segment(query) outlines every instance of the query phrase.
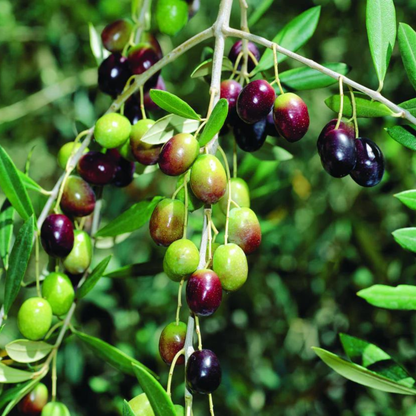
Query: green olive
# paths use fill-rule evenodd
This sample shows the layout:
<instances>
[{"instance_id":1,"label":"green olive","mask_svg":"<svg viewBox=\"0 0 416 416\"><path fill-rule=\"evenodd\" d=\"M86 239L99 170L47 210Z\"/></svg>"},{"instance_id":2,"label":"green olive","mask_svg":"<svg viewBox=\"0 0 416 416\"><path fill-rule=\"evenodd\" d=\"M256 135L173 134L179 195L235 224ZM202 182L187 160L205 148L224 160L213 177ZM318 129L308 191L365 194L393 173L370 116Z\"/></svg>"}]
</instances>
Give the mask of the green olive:
<instances>
[{"instance_id":1,"label":"green olive","mask_svg":"<svg viewBox=\"0 0 416 416\"><path fill-rule=\"evenodd\" d=\"M42 285L42 294L51 306L53 314L57 316L65 315L69 310L74 300L74 288L68 276L63 273L57 272L53 272L46 277Z\"/></svg>"},{"instance_id":2,"label":"green olive","mask_svg":"<svg viewBox=\"0 0 416 416\"><path fill-rule=\"evenodd\" d=\"M52 321L52 309L47 300L39 297L34 297L26 300L19 309L17 320L18 320L18 326L20 331L24 337L30 340L38 340L44 337L50 329Z\"/></svg>"},{"instance_id":3,"label":"green olive","mask_svg":"<svg viewBox=\"0 0 416 416\"><path fill-rule=\"evenodd\" d=\"M74 155L79 149L82 145L82 143L68 142L61 147L58 153L57 160L59 166L63 169L65 169L68 161L72 153L72 151ZM85 148L83 152L84 153L90 152L88 148Z\"/></svg>"},{"instance_id":4,"label":"green olive","mask_svg":"<svg viewBox=\"0 0 416 416\"><path fill-rule=\"evenodd\" d=\"M198 249L194 243L187 239L181 239L173 242L166 251L163 264L165 273L167 274L170 279L176 282L180 282L184 278L188 278L197 269L199 261L199 253Z\"/></svg>"},{"instance_id":5,"label":"green olive","mask_svg":"<svg viewBox=\"0 0 416 416\"><path fill-rule=\"evenodd\" d=\"M86 232L78 230L74 230L74 244L73 248L70 253L63 261L64 268L71 274L80 274L85 272L88 268L91 262L92 258L92 245L91 240L89 236Z\"/></svg>"},{"instance_id":6,"label":"green olive","mask_svg":"<svg viewBox=\"0 0 416 416\"><path fill-rule=\"evenodd\" d=\"M123 145L126 142L130 135L131 129L130 121L124 116L117 113L109 113L101 117L96 123L94 131L94 139L103 147L109 149L116 148Z\"/></svg>"},{"instance_id":7,"label":"green olive","mask_svg":"<svg viewBox=\"0 0 416 416\"><path fill-rule=\"evenodd\" d=\"M50 402L44 407L42 411L41 416L70 416L70 413L67 407L67 406L60 402Z\"/></svg>"}]
</instances>

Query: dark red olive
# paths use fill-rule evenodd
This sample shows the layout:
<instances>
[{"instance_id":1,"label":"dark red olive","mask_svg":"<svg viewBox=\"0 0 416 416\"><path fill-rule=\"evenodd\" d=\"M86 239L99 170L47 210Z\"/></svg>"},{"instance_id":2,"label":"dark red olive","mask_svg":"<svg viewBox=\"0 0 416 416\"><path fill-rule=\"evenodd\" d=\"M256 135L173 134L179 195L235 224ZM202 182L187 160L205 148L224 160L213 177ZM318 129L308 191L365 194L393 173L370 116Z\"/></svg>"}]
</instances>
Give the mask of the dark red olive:
<instances>
[{"instance_id":1,"label":"dark red olive","mask_svg":"<svg viewBox=\"0 0 416 416\"><path fill-rule=\"evenodd\" d=\"M321 155L323 145L325 136L331 131L335 129L338 120L337 119L333 119L328 123L327 123L323 129L320 134L317 142L318 154ZM348 134L351 139L355 139L355 128L353 123L352 122L344 121L340 121L339 127L338 128L343 130Z\"/></svg>"},{"instance_id":2,"label":"dark red olive","mask_svg":"<svg viewBox=\"0 0 416 416\"><path fill-rule=\"evenodd\" d=\"M187 325L182 322L172 322L164 328L161 334L159 342L159 350L162 360L168 365L172 364L172 362L177 353L184 347L187 329ZM180 365L184 363L184 356L181 356L176 363Z\"/></svg>"},{"instance_id":3,"label":"dark red olive","mask_svg":"<svg viewBox=\"0 0 416 416\"><path fill-rule=\"evenodd\" d=\"M372 187L377 185L382 179L384 172L384 158L379 146L368 138L359 138L355 140L355 145L357 153L357 162L350 174L353 180L358 184L364 187Z\"/></svg>"},{"instance_id":4,"label":"dark red olive","mask_svg":"<svg viewBox=\"0 0 416 416\"><path fill-rule=\"evenodd\" d=\"M90 215L94 211L96 200L95 194L90 185L80 177L76 176L69 176L65 185L60 205L63 211L68 214L77 217L82 217Z\"/></svg>"},{"instance_id":5,"label":"dark red olive","mask_svg":"<svg viewBox=\"0 0 416 416\"><path fill-rule=\"evenodd\" d=\"M132 74L127 58L118 53L113 53L100 64L98 71L98 85L101 91L114 97L120 94L123 90L126 83Z\"/></svg>"},{"instance_id":6,"label":"dark red olive","mask_svg":"<svg viewBox=\"0 0 416 416\"><path fill-rule=\"evenodd\" d=\"M128 60L130 64L130 67L133 73L139 75L146 71L151 67L158 61L159 61L159 57L157 53L151 45L141 43L131 49L128 56ZM160 71L153 75L146 83L148 88L153 87L157 84L158 79Z\"/></svg>"},{"instance_id":7,"label":"dark red olive","mask_svg":"<svg viewBox=\"0 0 416 416\"><path fill-rule=\"evenodd\" d=\"M77 168L78 172L83 179L92 184L97 185L105 185L109 183L113 180L116 170L116 164L113 158L110 156L101 152L91 151L82 156L78 163Z\"/></svg>"},{"instance_id":8,"label":"dark red olive","mask_svg":"<svg viewBox=\"0 0 416 416\"><path fill-rule=\"evenodd\" d=\"M230 60L234 63L237 61L238 56L242 51L243 53L243 42L242 40L238 40L232 47L230 51L228 56ZM250 42L248 42L248 49L253 55L256 59L258 62L260 58L260 53L257 47L254 43ZM248 62L248 71L250 72L254 69L256 65L252 58L249 55ZM241 58L238 68L239 69L241 69L243 60L243 58Z\"/></svg>"},{"instance_id":9,"label":"dark red olive","mask_svg":"<svg viewBox=\"0 0 416 416\"><path fill-rule=\"evenodd\" d=\"M125 187L129 185L133 181L134 177L135 169L135 163L127 160L121 156L117 149L110 149L107 154L112 157L116 164L115 174L113 179L112 184L117 187Z\"/></svg>"},{"instance_id":10,"label":"dark red olive","mask_svg":"<svg viewBox=\"0 0 416 416\"><path fill-rule=\"evenodd\" d=\"M125 46L128 42L133 28L132 24L129 21L122 19L113 22L106 26L101 33L101 37L103 45L108 51L113 52L122 52Z\"/></svg>"},{"instance_id":11,"label":"dark red olive","mask_svg":"<svg viewBox=\"0 0 416 416\"><path fill-rule=\"evenodd\" d=\"M237 145L244 151L248 152L252 152L256 151L260 149L264 143L267 137L267 120L263 119L253 124L248 124L239 119L235 124L234 129L234 136L236 140Z\"/></svg>"},{"instance_id":12,"label":"dark red olive","mask_svg":"<svg viewBox=\"0 0 416 416\"><path fill-rule=\"evenodd\" d=\"M209 394L214 392L218 388L221 383L222 372L218 358L211 350L203 349L192 353L187 363L186 370L186 376L187 386L191 391L203 394Z\"/></svg>"},{"instance_id":13,"label":"dark red olive","mask_svg":"<svg viewBox=\"0 0 416 416\"><path fill-rule=\"evenodd\" d=\"M276 96L273 88L267 81L259 79L251 82L246 86L242 90L238 97L236 107L238 116L245 122L248 124L252 124L266 118L273 106Z\"/></svg>"},{"instance_id":14,"label":"dark red olive","mask_svg":"<svg viewBox=\"0 0 416 416\"><path fill-rule=\"evenodd\" d=\"M66 257L72 250L74 243L74 235L72 222L70 220L67 216L60 214L51 214L44 221L41 228L41 240L43 248L50 256L62 258Z\"/></svg>"}]
</instances>

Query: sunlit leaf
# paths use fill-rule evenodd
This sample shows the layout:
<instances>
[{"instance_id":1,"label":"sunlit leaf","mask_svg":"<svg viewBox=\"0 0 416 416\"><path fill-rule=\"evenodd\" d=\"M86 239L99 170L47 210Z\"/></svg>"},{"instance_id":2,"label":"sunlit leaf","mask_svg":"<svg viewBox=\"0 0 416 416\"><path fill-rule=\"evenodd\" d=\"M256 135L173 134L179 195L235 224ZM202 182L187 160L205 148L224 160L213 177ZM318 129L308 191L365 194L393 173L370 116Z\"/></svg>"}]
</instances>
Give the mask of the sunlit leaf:
<instances>
[{"instance_id":1,"label":"sunlit leaf","mask_svg":"<svg viewBox=\"0 0 416 416\"><path fill-rule=\"evenodd\" d=\"M13 341L6 345L5 349L7 353L10 358L17 362L24 363L32 363L40 360L46 357L50 353L54 346L42 341L31 341L26 339L22 339Z\"/></svg>"},{"instance_id":2,"label":"sunlit leaf","mask_svg":"<svg viewBox=\"0 0 416 416\"><path fill-rule=\"evenodd\" d=\"M154 102L157 105L161 108L170 113L178 115L182 117L191 119L200 120L200 116L184 101L175 95L166 91L154 89L150 89L150 97Z\"/></svg>"},{"instance_id":3,"label":"sunlit leaf","mask_svg":"<svg viewBox=\"0 0 416 416\"><path fill-rule=\"evenodd\" d=\"M394 126L386 129L387 133L396 141L402 145L412 150L416 151L416 130L411 126Z\"/></svg>"},{"instance_id":4,"label":"sunlit leaf","mask_svg":"<svg viewBox=\"0 0 416 416\"><path fill-rule=\"evenodd\" d=\"M398 199L402 202L402 203L408 207L413 210L416 210L416 190L409 190L393 195Z\"/></svg>"},{"instance_id":5,"label":"sunlit leaf","mask_svg":"<svg viewBox=\"0 0 416 416\"><path fill-rule=\"evenodd\" d=\"M416 228L412 227L414 228L405 228L399 229L395 231L392 233L396 242L406 249L413 252L416 252Z\"/></svg>"},{"instance_id":6,"label":"sunlit leaf","mask_svg":"<svg viewBox=\"0 0 416 416\"><path fill-rule=\"evenodd\" d=\"M86 280L81 287L77 289L76 296L78 300L86 296L95 286L103 275L110 261L112 256L110 255L101 261L94 269L89 275Z\"/></svg>"},{"instance_id":7,"label":"sunlit leaf","mask_svg":"<svg viewBox=\"0 0 416 416\"><path fill-rule=\"evenodd\" d=\"M400 23L399 28L398 36L398 40L400 51L404 66L408 76L409 80L416 90L416 32L408 25L404 23Z\"/></svg>"},{"instance_id":8,"label":"sunlit leaf","mask_svg":"<svg viewBox=\"0 0 416 416\"><path fill-rule=\"evenodd\" d=\"M362 290L356 294L361 297L374 306L394 310L416 310L416 286L405 285L401 285L394 287L383 285L375 285Z\"/></svg>"},{"instance_id":9,"label":"sunlit leaf","mask_svg":"<svg viewBox=\"0 0 416 416\"><path fill-rule=\"evenodd\" d=\"M13 384L14 383L18 383L29 380L33 377L33 372L31 372L25 371L8 366L5 365L0 362L0 383L4 383L8 384L9 383Z\"/></svg>"},{"instance_id":10,"label":"sunlit leaf","mask_svg":"<svg viewBox=\"0 0 416 416\"><path fill-rule=\"evenodd\" d=\"M5 269L9 268L8 267L9 255L13 235L14 215L15 210L10 204L7 198L3 203L0 212L0 255L2 259Z\"/></svg>"},{"instance_id":11,"label":"sunlit leaf","mask_svg":"<svg viewBox=\"0 0 416 416\"><path fill-rule=\"evenodd\" d=\"M215 136L220 131L224 124L228 114L228 102L225 98L221 98L218 102L214 108L202 133L199 138L199 143L201 147L202 147L209 143Z\"/></svg>"}]
</instances>

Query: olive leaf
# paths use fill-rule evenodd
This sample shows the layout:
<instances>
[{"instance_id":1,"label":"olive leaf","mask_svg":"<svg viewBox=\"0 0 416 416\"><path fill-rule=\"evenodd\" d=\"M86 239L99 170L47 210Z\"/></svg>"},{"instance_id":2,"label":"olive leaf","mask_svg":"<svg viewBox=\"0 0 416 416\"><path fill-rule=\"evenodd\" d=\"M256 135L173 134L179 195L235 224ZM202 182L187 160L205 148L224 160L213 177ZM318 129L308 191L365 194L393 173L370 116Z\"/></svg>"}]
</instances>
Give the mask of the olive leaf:
<instances>
[{"instance_id":1,"label":"olive leaf","mask_svg":"<svg viewBox=\"0 0 416 416\"><path fill-rule=\"evenodd\" d=\"M27 220L30 216L34 214L34 210L24 185L16 168L12 160L5 151L1 145L0 148L0 186L7 198L23 220Z\"/></svg>"},{"instance_id":2,"label":"olive leaf","mask_svg":"<svg viewBox=\"0 0 416 416\"><path fill-rule=\"evenodd\" d=\"M154 412L155 416L176 416L176 412L173 404L170 398L159 382L150 374L144 370L140 367L133 363L132 367L139 382L141 387L146 395L151 405Z\"/></svg>"},{"instance_id":3,"label":"olive leaf","mask_svg":"<svg viewBox=\"0 0 416 416\"><path fill-rule=\"evenodd\" d=\"M142 201L135 204L98 231L95 236L98 237L114 237L123 234L135 231L142 227L150 218L153 211L156 206L164 197L157 196L150 201Z\"/></svg>"},{"instance_id":4,"label":"olive leaf","mask_svg":"<svg viewBox=\"0 0 416 416\"><path fill-rule=\"evenodd\" d=\"M5 268L7 271L9 260L9 254L12 241L13 234L14 218L14 214L15 210L10 204L10 202L6 199L3 203L0 212L0 255L2 259Z\"/></svg>"},{"instance_id":5,"label":"olive leaf","mask_svg":"<svg viewBox=\"0 0 416 416\"><path fill-rule=\"evenodd\" d=\"M97 65L99 65L103 59L103 48L101 38L94 26L90 21L89 26L90 47L92 52L92 53L97 63Z\"/></svg>"},{"instance_id":6,"label":"olive leaf","mask_svg":"<svg viewBox=\"0 0 416 416\"><path fill-rule=\"evenodd\" d=\"M364 299L373 306L394 310L416 310L416 286L405 285L401 285L394 287L378 284L362 290L357 293L358 296Z\"/></svg>"},{"instance_id":7,"label":"olive leaf","mask_svg":"<svg viewBox=\"0 0 416 416\"><path fill-rule=\"evenodd\" d=\"M291 51L295 52L311 38L317 27L319 21L321 8L320 5L307 10L292 20L274 37L273 42ZM256 73L267 70L273 67L274 63L273 51L271 49L267 49L262 56L257 67L253 70ZM279 54L277 60L280 63L287 59L287 55Z\"/></svg>"},{"instance_id":8,"label":"olive leaf","mask_svg":"<svg viewBox=\"0 0 416 416\"><path fill-rule=\"evenodd\" d=\"M150 128L144 135L141 139L141 141L147 143L156 145L163 143L169 139L164 140L164 136L166 135L166 129L173 117L173 114L170 114L160 119L153 125Z\"/></svg>"},{"instance_id":9,"label":"olive leaf","mask_svg":"<svg viewBox=\"0 0 416 416\"><path fill-rule=\"evenodd\" d=\"M416 32L408 25L400 22L399 27L398 42L401 55L403 63L409 79L415 90L416 88Z\"/></svg>"},{"instance_id":10,"label":"olive leaf","mask_svg":"<svg viewBox=\"0 0 416 416\"><path fill-rule=\"evenodd\" d=\"M405 228L399 229L393 232L392 234L396 242L401 245L404 249L414 252L416 252L416 228L412 227L408 228Z\"/></svg>"},{"instance_id":11,"label":"olive leaf","mask_svg":"<svg viewBox=\"0 0 416 416\"><path fill-rule=\"evenodd\" d=\"M123 416L136 416L134 412L129 403L125 400L123 402Z\"/></svg>"},{"instance_id":12,"label":"olive leaf","mask_svg":"<svg viewBox=\"0 0 416 416\"><path fill-rule=\"evenodd\" d=\"M22 226L19 231L14 245L10 255L9 268L6 275L4 301L4 311L6 317L10 308L18 294L28 265L33 245L35 226L34 219L32 215Z\"/></svg>"},{"instance_id":13,"label":"olive leaf","mask_svg":"<svg viewBox=\"0 0 416 416\"><path fill-rule=\"evenodd\" d=\"M110 255L101 261L93 270L89 275L81 287L77 289L76 296L78 300L86 296L95 286L99 280L103 275L110 261L112 256Z\"/></svg>"},{"instance_id":14,"label":"olive leaf","mask_svg":"<svg viewBox=\"0 0 416 416\"><path fill-rule=\"evenodd\" d=\"M272 4L273 4L274 0L262 0L260 4L255 8L253 12L250 16L248 22L248 26L251 27L255 25L260 19L268 10Z\"/></svg>"},{"instance_id":15,"label":"olive leaf","mask_svg":"<svg viewBox=\"0 0 416 416\"><path fill-rule=\"evenodd\" d=\"M411 99L400 104L399 106L406 110L407 110L414 116L416 116L416 98L412 99Z\"/></svg>"},{"instance_id":16,"label":"olive leaf","mask_svg":"<svg viewBox=\"0 0 416 416\"><path fill-rule=\"evenodd\" d=\"M371 55L376 71L380 86L382 86L387 70L395 43L397 28L395 7L393 0L367 0L366 15L366 25Z\"/></svg>"},{"instance_id":17,"label":"olive leaf","mask_svg":"<svg viewBox=\"0 0 416 416\"><path fill-rule=\"evenodd\" d=\"M402 145L412 150L416 151L416 130L411 126L393 126L395 127L387 128L386 130L390 137Z\"/></svg>"},{"instance_id":18,"label":"olive leaf","mask_svg":"<svg viewBox=\"0 0 416 416\"><path fill-rule=\"evenodd\" d=\"M19 170L17 171L22 182L26 189L29 190L35 191L41 193L43 189L41 189L43 188L39 185L31 178L26 174Z\"/></svg>"},{"instance_id":19,"label":"olive leaf","mask_svg":"<svg viewBox=\"0 0 416 416\"><path fill-rule=\"evenodd\" d=\"M42 375L40 377L6 390L0 397L0 408L4 407L5 404L8 403L1 415L1 416L5 416L9 414L14 407L18 404L23 397L33 390L36 385L41 381Z\"/></svg>"},{"instance_id":20,"label":"olive leaf","mask_svg":"<svg viewBox=\"0 0 416 416\"><path fill-rule=\"evenodd\" d=\"M132 366L133 363L144 372L154 375L156 378L156 374L138 361L123 352L115 347L105 342L100 339L83 333L78 331L74 331L75 335L89 348L93 351L96 356L102 359L115 368L127 374L134 376L135 373Z\"/></svg>"},{"instance_id":21,"label":"olive leaf","mask_svg":"<svg viewBox=\"0 0 416 416\"><path fill-rule=\"evenodd\" d=\"M387 392L408 395L416 395L416 390L403 385L384 376L378 374L360 365L347 361L336 355L330 352L320 348L312 347L315 353L331 368L339 374L346 378L359 384L379 390Z\"/></svg>"},{"instance_id":22,"label":"olive leaf","mask_svg":"<svg viewBox=\"0 0 416 416\"><path fill-rule=\"evenodd\" d=\"M200 116L193 110L191 106L181 99L175 95L166 91L154 89L150 89L150 97L154 102L157 105L161 108L171 113L178 115L182 117L196 120L200 120Z\"/></svg>"},{"instance_id":23,"label":"olive leaf","mask_svg":"<svg viewBox=\"0 0 416 416\"><path fill-rule=\"evenodd\" d=\"M26 381L32 378L34 373L32 372L25 371L18 369L5 365L0 362L0 383L12 383L10 384Z\"/></svg>"},{"instance_id":24,"label":"olive leaf","mask_svg":"<svg viewBox=\"0 0 416 416\"><path fill-rule=\"evenodd\" d=\"M24 363L31 363L36 362L46 357L50 353L54 346L42 341L32 341L25 339L20 340L16 340L9 343L5 347L7 353L10 358L17 362Z\"/></svg>"},{"instance_id":25,"label":"olive leaf","mask_svg":"<svg viewBox=\"0 0 416 416\"><path fill-rule=\"evenodd\" d=\"M411 209L416 211L416 190L408 190L394 195L394 197L395 197L405 205Z\"/></svg>"},{"instance_id":26,"label":"olive leaf","mask_svg":"<svg viewBox=\"0 0 416 416\"><path fill-rule=\"evenodd\" d=\"M228 114L228 102L224 97L218 101L211 114L206 125L203 130L202 134L200 135L199 142L200 146L202 147L209 143L215 136L220 131L224 124Z\"/></svg>"}]
</instances>

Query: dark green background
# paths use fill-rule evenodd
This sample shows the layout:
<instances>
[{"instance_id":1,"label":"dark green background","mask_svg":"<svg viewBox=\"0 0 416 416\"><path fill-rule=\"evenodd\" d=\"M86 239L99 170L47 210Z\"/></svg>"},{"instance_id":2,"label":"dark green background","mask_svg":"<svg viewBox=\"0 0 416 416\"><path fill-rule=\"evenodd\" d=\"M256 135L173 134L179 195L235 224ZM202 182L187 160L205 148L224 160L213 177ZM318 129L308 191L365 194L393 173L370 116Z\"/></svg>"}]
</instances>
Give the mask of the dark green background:
<instances>
[{"instance_id":1,"label":"dark green background","mask_svg":"<svg viewBox=\"0 0 416 416\"><path fill-rule=\"evenodd\" d=\"M316 149L316 139L324 124L333 117L323 102L337 88L300 93L310 108L311 130L301 142L290 145L279 140L279 144L295 155L294 159L283 164L259 162L240 153L240 174L250 185L253 208L262 220L263 242L260 250L249 258L250 278L239 292L226 296L221 307L214 316L201 320L204 346L215 351L222 363L223 383L214 396L217 416L325 415L330 416L416 415L416 399L381 393L349 382L334 373L316 358L310 347L317 346L341 353L337 332L343 332L376 343L404 364L412 375L416 374L414 322L411 312L392 312L373 308L356 296L356 292L375 283L394 284L415 284L415 268L412 254L403 251L393 240L391 232L398 228L414 225L414 216L394 198L394 194L413 187L415 159L412 153L387 137L383 127L396 124L396 119L360 120L361 134L379 143L386 157L386 172L383 182L374 189L361 189L349 178L337 180L324 173ZM74 138L75 132L93 124L110 103L110 99L97 91L94 59L89 48L88 21L99 29L116 18L129 17L129 1L104 1L0 0L0 107L26 100L9 110L0 109L0 140L19 168L23 168L28 153L34 147L30 173L48 190L61 173L54 160L61 145ZM162 273L152 277L115 280L102 279L97 287L80 305L76 314L77 323L86 333L97 336L129 353L159 373L165 384L168 371L157 353L158 338L163 326L174 319L177 286ZM376 89L378 85L367 44L365 25L365 0L310 1L289 2L277 1L258 24L251 28L251 32L271 38L294 16L315 5L322 5L321 20L313 39L299 52L320 62L345 62L352 66L351 78ZM120 414L122 399L130 399L141 391L135 379L119 373L95 357L72 337L67 340L59 355L58 395L69 407L73 416ZM199 61L202 47L198 47L162 71L169 89L189 102L202 114L208 105L208 85L188 77ZM105 192L104 221L108 221L135 202L154 195L170 195L174 189L174 182L158 174L142 176L126 189L107 188ZM164 250L152 243L146 227L113 249L97 250L94 263L113 253L110 269L131 263L152 260L160 265ZM384 93L396 103L412 98L415 94L405 75L397 47L386 79ZM159 36L164 52L214 22L218 0L204 1L200 12L179 35L172 39ZM14 319L22 299L35 293L30 289L24 291L11 312L10 323L0 337L0 346L19 336ZM398 19L412 25L416 14L416 0L396 0ZM42 101L43 96L27 97L49 86L60 98L34 112L30 108ZM174 400L182 404L183 371L180 367L174 379ZM192 239L199 241L202 213L196 212L190 220ZM208 399L203 396L196 396L194 416L208 415ZM36 209L40 210L44 201L33 194ZM235 6L231 23L236 26L240 20ZM280 70L298 65L288 59ZM64 94L62 87L72 82L70 93ZM224 219L218 214L215 221L220 228ZM226 148L232 137L223 137L222 142ZM33 277L34 269L32 264L26 279Z\"/></svg>"}]
</instances>

